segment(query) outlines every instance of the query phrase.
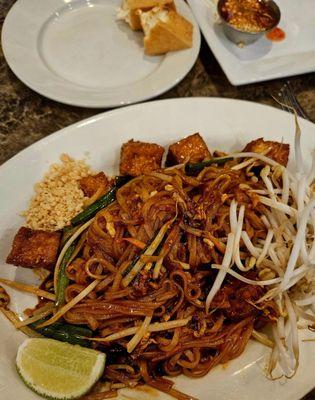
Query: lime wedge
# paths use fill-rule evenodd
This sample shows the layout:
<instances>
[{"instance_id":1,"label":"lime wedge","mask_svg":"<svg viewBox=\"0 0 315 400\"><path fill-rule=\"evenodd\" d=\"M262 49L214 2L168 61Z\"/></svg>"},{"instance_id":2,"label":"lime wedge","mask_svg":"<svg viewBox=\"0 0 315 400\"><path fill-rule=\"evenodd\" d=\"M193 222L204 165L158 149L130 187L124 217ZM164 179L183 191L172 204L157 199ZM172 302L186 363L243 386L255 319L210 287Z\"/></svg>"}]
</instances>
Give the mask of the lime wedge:
<instances>
[{"instance_id":1,"label":"lime wedge","mask_svg":"<svg viewBox=\"0 0 315 400\"><path fill-rule=\"evenodd\" d=\"M106 357L104 353L51 339L41 338L31 338L24 341L19 347L16 359L16 364L18 372L26 385L35 392L49 399L75 399L87 393L101 376L104 370Z\"/></svg>"}]
</instances>

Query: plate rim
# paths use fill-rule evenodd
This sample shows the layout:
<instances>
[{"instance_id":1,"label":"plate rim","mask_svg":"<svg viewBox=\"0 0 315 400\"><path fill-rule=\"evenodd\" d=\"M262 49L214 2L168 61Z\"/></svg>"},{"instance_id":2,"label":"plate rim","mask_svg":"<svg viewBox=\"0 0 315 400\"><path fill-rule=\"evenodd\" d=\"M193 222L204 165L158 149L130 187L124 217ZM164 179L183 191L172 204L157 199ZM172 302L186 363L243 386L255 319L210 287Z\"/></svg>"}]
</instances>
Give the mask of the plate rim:
<instances>
[{"instance_id":1,"label":"plate rim","mask_svg":"<svg viewBox=\"0 0 315 400\"><path fill-rule=\"evenodd\" d=\"M17 0L11 7L8 12L3 23L1 35L2 49L5 60L10 69L18 79L36 93L49 99L63 104L85 108L106 109L116 107L126 106L153 99L165 93L175 87L184 79L194 66L199 56L201 44L201 36L199 24L192 11L191 7L183 0L174 0L180 3L180 6L186 8L186 11L190 14L190 18L194 26L194 39L192 48L186 50L191 51L191 55L176 78L168 83L161 86L156 90L146 94L145 96L141 95L135 97L130 100L111 101L110 98L100 99L89 101L87 99L77 102L70 99L62 99L62 93L60 96L49 93L47 94L42 88L38 88L35 82L35 85L26 73L25 77L20 69L16 67L17 62L13 60L13 61L7 46L8 28L12 22L10 20L16 8L20 7L22 0ZM132 85L137 83L138 81L125 86L130 86L132 89ZM154 70L149 76L155 74L156 70Z\"/></svg>"},{"instance_id":2,"label":"plate rim","mask_svg":"<svg viewBox=\"0 0 315 400\"><path fill-rule=\"evenodd\" d=\"M261 107L272 110L280 115L287 114L291 114L287 111L285 111L267 104L264 104L253 101L226 97L211 97L201 96L191 97L183 97L162 99L158 99L145 102L136 103L116 108L117 109L106 110L91 116L75 122L69 125L57 130L38 140L21 150L13 156L0 165L0 175L6 169L11 167L12 164L19 160L27 153L34 149L40 148L42 146L48 144L58 136L64 134L64 132L70 131L78 127L84 126L104 118L109 118L113 115L128 112L132 112L133 109L151 107L161 103L192 102L216 102L216 101L224 103L236 102L240 104L247 104L252 106ZM311 128L315 129L315 123L300 117L297 117L299 121L307 125Z\"/></svg>"}]
</instances>

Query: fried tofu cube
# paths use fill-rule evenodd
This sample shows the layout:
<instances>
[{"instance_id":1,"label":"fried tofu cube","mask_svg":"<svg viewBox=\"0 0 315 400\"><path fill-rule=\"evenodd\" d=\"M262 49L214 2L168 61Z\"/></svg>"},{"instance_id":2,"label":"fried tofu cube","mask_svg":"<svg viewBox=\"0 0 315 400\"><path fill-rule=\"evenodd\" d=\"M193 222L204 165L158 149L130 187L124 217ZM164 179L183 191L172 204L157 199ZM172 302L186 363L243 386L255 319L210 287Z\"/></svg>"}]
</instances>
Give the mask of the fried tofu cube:
<instances>
[{"instance_id":1,"label":"fried tofu cube","mask_svg":"<svg viewBox=\"0 0 315 400\"><path fill-rule=\"evenodd\" d=\"M169 146L166 163L167 167L168 166L189 162L199 162L211 158L211 154L206 144L202 138L199 133L195 133Z\"/></svg>"},{"instance_id":2,"label":"fried tofu cube","mask_svg":"<svg viewBox=\"0 0 315 400\"><path fill-rule=\"evenodd\" d=\"M106 192L110 185L109 181L106 176L103 172L101 172L95 175L91 175L81 178L79 182L80 186L84 193L86 197L92 197L95 193L99 191L100 196Z\"/></svg>"},{"instance_id":3,"label":"fried tofu cube","mask_svg":"<svg viewBox=\"0 0 315 400\"><path fill-rule=\"evenodd\" d=\"M142 28L140 19L139 12L144 11L148 11L155 7L165 7L171 9L176 10L176 8L173 0L124 0L121 7L118 10L117 18L121 20L125 20L130 26L132 30L141 30Z\"/></svg>"},{"instance_id":4,"label":"fried tofu cube","mask_svg":"<svg viewBox=\"0 0 315 400\"><path fill-rule=\"evenodd\" d=\"M126 175L137 176L149 173L160 168L161 166L162 157L164 152L164 148L156 144L152 143L147 143L136 141L130 140L130 141L122 145L121 151L120 168L120 175Z\"/></svg>"},{"instance_id":5,"label":"fried tofu cube","mask_svg":"<svg viewBox=\"0 0 315 400\"><path fill-rule=\"evenodd\" d=\"M259 138L247 144L243 151L246 152L265 153L263 154L272 159L282 165L286 166L288 162L290 148L289 144L282 143L274 141L266 141L265 142L263 138Z\"/></svg>"},{"instance_id":6,"label":"fried tofu cube","mask_svg":"<svg viewBox=\"0 0 315 400\"><path fill-rule=\"evenodd\" d=\"M158 55L167 53L173 51L177 51L189 48L191 48L193 44L193 24L175 11L162 8L156 7L151 10L146 12L142 12L140 15L141 22L144 34L144 47L146 55Z\"/></svg>"},{"instance_id":7,"label":"fried tofu cube","mask_svg":"<svg viewBox=\"0 0 315 400\"><path fill-rule=\"evenodd\" d=\"M14 239L11 251L7 258L6 262L10 264L27 268L31 268L40 267L50 269L54 267L57 260L58 251L60 243L61 236L60 232L48 232L39 230L35 230L25 227L21 227L17 233Z\"/></svg>"}]
</instances>

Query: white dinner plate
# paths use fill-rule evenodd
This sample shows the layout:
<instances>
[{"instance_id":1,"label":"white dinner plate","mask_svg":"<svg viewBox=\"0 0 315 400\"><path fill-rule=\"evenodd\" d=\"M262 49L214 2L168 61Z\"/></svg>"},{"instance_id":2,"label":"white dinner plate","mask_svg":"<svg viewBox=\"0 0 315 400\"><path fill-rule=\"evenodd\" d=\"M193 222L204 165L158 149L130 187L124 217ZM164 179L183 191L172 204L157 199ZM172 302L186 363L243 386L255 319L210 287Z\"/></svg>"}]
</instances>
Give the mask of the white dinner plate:
<instances>
[{"instance_id":1,"label":"white dinner plate","mask_svg":"<svg viewBox=\"0 0 315 400\"><path fill-rule=\"evenodd\" d=\"M197 58L200 46L200 33L199 28L187 4L182 0L175 0L177 11L194 24L193 48L158 56L145 56L143 46L143 33L133 32L124 21L117 21L116 13L123 0L18 0L10 10L4 22L2 33L2 44L5 57L9 65L18 78L35 91L49 98L68 104L86 107L105 108L125 105L155 97L168 90L180 82L191 69Z\"/></svg>"},{"instance_id":2,"label":"white dinner plate","mask_svg":"<svg viewBox=\"0 0 315 400\"><path fill-rule=\"evenodd\" d=\"M314 0L275 0L281 11L281 20L279 26L286 33L286 38L280 42L272 42L263 37L253 44L240 48L228 40L223 33L222 27L218 22L216 7L217 0L187 0L191 7L206 40L232 85L239 85L279 78L315 71L315 11Z\"/></svg>"},{"instance_id":3,"label":"white dinner plate","mask_svg":"<svg viewBox=\"0 0 315 400\"><path fill-rule=\"evenodd\" d=\"M9 252L14 235L24 220L18 215L25 208L33 190L34 183L41 179L49 164L58 160L60 153L67 153L77 158L88 157L87 161L97 170L102 169L109 173L118 173L120 145L130 139L154 142L166 146L183 137L195 132L200 132L208 143L210 149L219 149L227 151L234 149L242 149L246 143L255 138L261 137L293 143L294 133L294 123L292 115L270 107L247 102L225 99L188 98L152 102L128 107L101 114L61 130L34 144L11 159L0 168L0 185L1 189L0 204L0 276L25 282L33 282L33 271L6 265L4 260ZM176 388L201 400L298 400L314 386L315 344L311 342L301 342L301 351L300 364L297 374L291 380L269 381L263 373L268 350L259 343L250 341L244 353L238 358L223 366L217 367L206 376L200 379L189 379L183 376L175 378ZM38 397L25 387L15 371L14 361L18 345L25 339L24 335L14 330L10 323L0 317L0 398L4 400L15 399L34 400ZM304 120L300 120L302 132L302 148L306 158L315 146L315 126ZM20 312L36 302L30 295L7 289L11 296L13 309ZM171 398L155 391L143 392L127 390L127 398L120 394L120 400L162 400ZM308 332L300 331L300 338L305 337Z\"/></svg>"}]
</instances>

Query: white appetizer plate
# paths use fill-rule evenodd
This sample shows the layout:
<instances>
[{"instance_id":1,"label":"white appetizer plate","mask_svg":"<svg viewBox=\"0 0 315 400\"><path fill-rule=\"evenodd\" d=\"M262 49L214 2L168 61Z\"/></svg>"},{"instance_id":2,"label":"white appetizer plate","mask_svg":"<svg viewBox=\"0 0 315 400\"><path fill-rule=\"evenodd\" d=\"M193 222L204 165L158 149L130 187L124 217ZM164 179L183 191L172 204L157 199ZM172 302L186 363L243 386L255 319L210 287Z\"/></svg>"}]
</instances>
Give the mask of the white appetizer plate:
<instances>
[{"instance_id":1,"label":"white appetizer plate","mask_svg":"<svg viewBox=\"0 0 315 400\"><path fill-rule=\"evenodd\" d=\"M218 22L216 11L216 0L187 0L191 7L206 40L232 85L241 85L315 71L315 11L314 0L275 0L281 11L281 20L279 26L286 33L286 38L280 42L272 42L263 37L253 44L240 48L225 37L222 27Z\"/></svg>"},{"instance_id":2,"label":"white appetizer plate","mask_svg":"<svg viewBox=\"0 0 315 400\"><path fill-rule=\"evenodd\" d=\"M125 22L116 20L117 9L121 4L122 0L18 0L10 10L4 22L2 33L2 44L5 57L9 65L18 78L35 91L49 98L63 103L85 107L105 108L125 105L155 97L168 90L180 82L190 70L194 64L198 55L200 46L200 33L199 28L187 4L182 0L175 0L178 12L194 24L193 48L154 57L144 55L142 32L133 32Z\"/></svg>"},{"instance_id":3,"label":"white appetizer plate","mask_svg":"<svg viewBox=\"0 0 315 400\"><path fill-rule=\"evenodd\" d=\"M24 221L18 214L25 209L32 194L34 183L40 180L50 163L57 161L61 153L67 153L77 158L85 158L97 170L102 169L109 173L118 173L120 145L131 138L144 141L155 142L165 146L194 132L201 132L211 149L232 150L240 149L252 139L263 136L267 139L283 140L292 144L294 136L294 121L291 115L273 108L252 103L226 99L187 98L152 102L128 107L104 113L61 130L36 143L17 155L0 167L0 185L1 189L0 204L0 276L30 283L34 280L33 271L6 265L4 261L10 250L13 236ZM292 380L269 381L264 374L264 368L268 351L265 347L251 340L244 353L237 359L216 368L202 379L189 379L183 376L175 379L176 388L201 400L298 400L314 387L315 344L310 342L301 342L300 368ZM15 371L14 360L18 346L26 336L16 331L1 315L0 320L0 398L4 400L12 399L35 400L39 398L25 387ZM305 159L315 147L315 125L301 119L302 143ZM124 390L120 395L120 400L170 400L170 397L152 390L147 392ZM36 302L30 295L8 289L12 301L11 308L19 312ZM301 331L300 338L306 337L307 332Z\"/></svg>"}]
</instances>

